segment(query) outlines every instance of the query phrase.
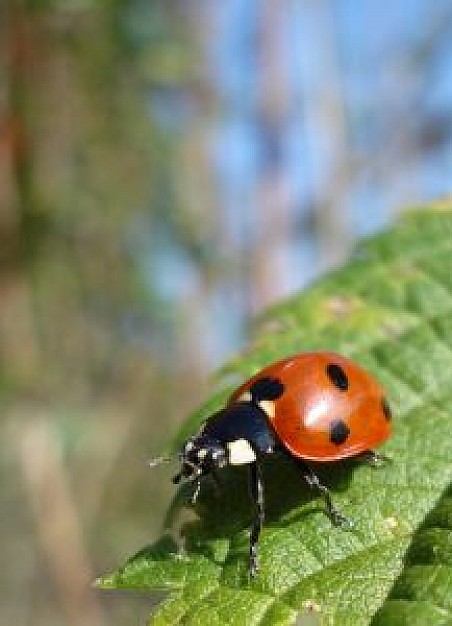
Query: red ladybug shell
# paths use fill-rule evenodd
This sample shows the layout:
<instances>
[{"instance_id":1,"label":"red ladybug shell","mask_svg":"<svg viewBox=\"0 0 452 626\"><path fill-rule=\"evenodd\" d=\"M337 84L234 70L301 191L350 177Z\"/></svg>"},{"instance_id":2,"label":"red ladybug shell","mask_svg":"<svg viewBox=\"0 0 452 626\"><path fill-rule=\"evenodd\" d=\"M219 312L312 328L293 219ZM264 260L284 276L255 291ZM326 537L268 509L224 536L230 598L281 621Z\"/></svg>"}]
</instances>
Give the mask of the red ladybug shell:
<instances>
[{"instance_id":1,"label":"red ladybug shell","mask_svg":"<svg viewBox=\"0 0 452 626\"><path fill-rule=\"evenodd\" d=\"M267 400L260 403L278 439L291 454L304 459L316 461L332 461L353 456L377 446L387 439L391 432L391 415L383 389L378 382L357 364L339 354L324 352L312 352L299 354L274 363L266 367L237 389L230 398L229 404L244 399L250 399L250 387L260 379L275 379L282 384L282 394L274 401Z\"/></svg>"}]
</instances>

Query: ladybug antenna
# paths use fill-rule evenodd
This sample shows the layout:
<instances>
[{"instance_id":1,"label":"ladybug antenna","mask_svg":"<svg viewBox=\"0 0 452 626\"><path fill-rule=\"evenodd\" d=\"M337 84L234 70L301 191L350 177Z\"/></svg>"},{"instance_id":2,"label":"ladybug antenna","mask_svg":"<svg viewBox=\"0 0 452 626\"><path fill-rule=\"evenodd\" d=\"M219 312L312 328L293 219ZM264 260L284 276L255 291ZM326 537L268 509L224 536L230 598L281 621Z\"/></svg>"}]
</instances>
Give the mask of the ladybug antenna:
<instances>
[{"instance_id":1,"label":"ladybug antenna","mask_svg":"<svg viewBox=\"0 0 452 626\"><path fill-rule=\"evenodd\" d=\"M156 467L156 466L174 461L177 457L175 456L168 457L162 456L158 457L154 457L152 458L148 461L148 465L152 468Z\"/></svg>"}]
</instances>

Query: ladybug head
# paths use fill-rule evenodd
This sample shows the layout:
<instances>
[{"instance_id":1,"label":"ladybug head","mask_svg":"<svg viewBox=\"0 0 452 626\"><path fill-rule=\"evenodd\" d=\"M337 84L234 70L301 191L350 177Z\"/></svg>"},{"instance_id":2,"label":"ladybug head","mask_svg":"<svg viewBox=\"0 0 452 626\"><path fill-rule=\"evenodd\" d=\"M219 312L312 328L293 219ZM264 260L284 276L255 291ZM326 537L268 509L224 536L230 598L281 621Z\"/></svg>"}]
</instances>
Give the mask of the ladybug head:
<instances>
[{"instance_id":1,"label":"ladybug head","mask_svg":"<svg viewBox=\"0 0 452 626\"><path fill-rule=\"evenodd\" d=\"M201 435L197 435L187 440L180 454L181 468L179 472L174 476L173 481L176 485L184 478L190 481L198 481L201 476L223 467L228 463L227 451L223 445L215 439Z\"/></svg>"}]
</instances>

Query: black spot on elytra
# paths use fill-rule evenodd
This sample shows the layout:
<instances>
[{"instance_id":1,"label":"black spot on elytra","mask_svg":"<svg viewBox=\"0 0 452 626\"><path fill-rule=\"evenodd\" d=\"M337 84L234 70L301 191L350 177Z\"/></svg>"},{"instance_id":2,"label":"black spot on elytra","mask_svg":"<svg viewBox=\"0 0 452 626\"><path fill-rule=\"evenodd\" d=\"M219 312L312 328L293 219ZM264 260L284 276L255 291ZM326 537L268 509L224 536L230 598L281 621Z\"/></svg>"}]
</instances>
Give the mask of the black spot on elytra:
<instances>
[{"instance_id":1,"label":"black spot on elytra","mask_svg":"<svg viewBox=\"0 0 452 626\"><path fill-rule=\"evenodd\" d=\"M347 439L350 433L350 431L347 425L344 421L340 419L335 419L330 424L330 429L329 436L330 440L333 444L338 445L343 444Z\"/></svg>"},{"instance_id":2,"label":"black spot on elytra","mask_svg":"<svg viewBox=\"0 0 452 626\"><path fill-rule=\"evenodd\" d=\"M392 412L388 402L386 398L382 398L382 409L385 417L387 421L391 421L392 419Z\"/></svg>"},{"instance_id":3,"label":"black spot on elytra","mask_svg":"<svg viewBox=\"0 0 452 626\"><path fill-rule=\"evenodd\" d=\"M284 385L278 378L264 377L255 381L250 388L250 392L252 397L253 402L257 403L264 400L270 400L272 401L277 399L284 393Z\"/></svg>"},{"instance_id":4,"label":"black spot on elytra","mask_svg":"<svg viewBox=\"0 0 452 626\"><path fill-rule=\"evenodd\" d=\"M349 382L346 374L343 368L339 364L329 363L326 369L327 373L330 380L336 387L342 391L346 391L349 386Z\"/></svg>"}]
</instances>

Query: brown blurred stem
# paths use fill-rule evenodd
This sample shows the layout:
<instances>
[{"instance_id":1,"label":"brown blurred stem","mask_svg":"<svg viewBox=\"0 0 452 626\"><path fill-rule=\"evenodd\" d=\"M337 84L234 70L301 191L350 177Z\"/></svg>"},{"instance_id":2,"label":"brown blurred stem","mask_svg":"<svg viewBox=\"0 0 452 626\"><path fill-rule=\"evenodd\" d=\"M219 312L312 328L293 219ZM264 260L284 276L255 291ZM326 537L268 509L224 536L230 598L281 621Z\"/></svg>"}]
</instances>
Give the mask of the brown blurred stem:
<instances>
[{"instance_id":1,"label":"brown blurred stem","mask_svg":"<svg viewBox=\"0 0 452 626\"><path fill-rule=\"evenodd\" d=\"M71 626L102 626L105 622L105 618L93 592L90 587L94 578L85 551L77 509L70 490L67 473L61 458L61 451L55 437L44 418L38 418L24 427L19 445L19 458L30 501L39 544L48 564L59 597L61 608Z\"/></svg>"}]
</instances>

